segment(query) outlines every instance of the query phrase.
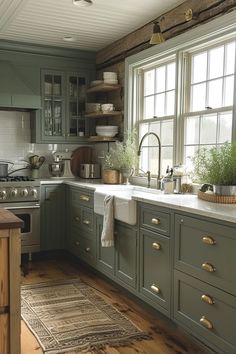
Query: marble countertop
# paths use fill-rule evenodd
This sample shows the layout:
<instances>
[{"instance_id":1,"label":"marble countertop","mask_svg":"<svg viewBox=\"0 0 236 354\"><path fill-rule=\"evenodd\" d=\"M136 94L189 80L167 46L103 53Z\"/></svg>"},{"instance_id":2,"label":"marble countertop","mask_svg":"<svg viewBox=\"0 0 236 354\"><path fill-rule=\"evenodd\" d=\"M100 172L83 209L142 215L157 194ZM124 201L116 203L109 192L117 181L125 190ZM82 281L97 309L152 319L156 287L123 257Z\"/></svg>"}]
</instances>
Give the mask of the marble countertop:
<instances>
[{"instance_id":1,"label":"marble countertop","mask_svg":"<svg viewBox=\"0 0 236 354\"><path fill-rule=\"evenodd\" d=\"M214 219L236 223L236 204L221 204L213 203L201 200L195 195L191 194L165 194L162 192L157 192L156 190L148 188L136 186L131 186L134 188L130 194L126 197L139 201L173 209L179 211L188 212L199 215L214 218ZM54 178L50 178L41 180L41 184L49 184L62 183L77 187L87 188L91 190L97 190L101 189L107 191L107 194L113 194L116 187L116 185L103 184L101 180L70 179ZM127 191L130 190L130 186L123 185L122 188L123 192L127 187ZM118 189L122 186L118 185Z\"/></svg>"}]
</instances>

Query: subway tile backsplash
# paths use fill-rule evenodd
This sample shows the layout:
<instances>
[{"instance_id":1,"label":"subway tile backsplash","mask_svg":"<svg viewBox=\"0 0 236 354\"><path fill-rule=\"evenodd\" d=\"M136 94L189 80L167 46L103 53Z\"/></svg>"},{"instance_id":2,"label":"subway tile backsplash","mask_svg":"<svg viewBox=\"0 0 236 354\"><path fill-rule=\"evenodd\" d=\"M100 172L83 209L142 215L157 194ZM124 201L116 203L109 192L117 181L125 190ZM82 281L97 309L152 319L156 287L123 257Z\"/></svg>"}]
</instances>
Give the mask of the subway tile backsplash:
<instances>
[{"instance_id":1,"label":"subway tile backsplash","mask_svg":"<svg viewBox=\"0 0 236 354\"><path fill-rule=\"evenodd\" d=\"M41 167L39 171L39 177L49 177L48 167L48 163L53 161L52 154L57 151L59 152L63 152L67 149L71 152L78 147L78 145L70 144L32 144L31 141L30 120L30 116L29 112L0 111L0 160L8 160L14 163L13 170L27 166L26 162L29 155L35 154L46 157L46 161ZM18 171L17 174L23 174L21 175L29 174L30 170L24 170L22 171Z\"/></svg>"}]
</instances>

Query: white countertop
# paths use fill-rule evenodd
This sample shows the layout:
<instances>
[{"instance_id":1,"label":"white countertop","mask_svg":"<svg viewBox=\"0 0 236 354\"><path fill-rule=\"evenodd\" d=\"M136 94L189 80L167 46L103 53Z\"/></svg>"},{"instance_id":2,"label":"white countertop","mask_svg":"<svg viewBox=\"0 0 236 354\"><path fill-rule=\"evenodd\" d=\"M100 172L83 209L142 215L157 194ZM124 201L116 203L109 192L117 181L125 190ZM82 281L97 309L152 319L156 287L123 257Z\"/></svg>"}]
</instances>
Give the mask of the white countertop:
<instances>
[{"instance_id":1,"label":"white countertop","mask_svg":"<svg viewBox=\"0 0 236 354\"><path fill-rule=\"evenodd\" d=\"M153 189L143 187L133 186L134 189L129 197L135 200L160 206L170 208L175 210L188 212L199 215L214 218L220 221L226 221L236 223L236 204L223 204L213 203L201 200L196 195L188 194L170 194L158 193ZM62 183L77 187L87 188L91 190L98 190L100 189L107 190L107 194L112 194L116 187L116 185L111 185L103 184L101 180L66 179L58 178L41 179L41 184L49 184ZM122 189L131 188L124 185ZM137 187L137 190L134 188Z\"/></svg>"}]
</instances>

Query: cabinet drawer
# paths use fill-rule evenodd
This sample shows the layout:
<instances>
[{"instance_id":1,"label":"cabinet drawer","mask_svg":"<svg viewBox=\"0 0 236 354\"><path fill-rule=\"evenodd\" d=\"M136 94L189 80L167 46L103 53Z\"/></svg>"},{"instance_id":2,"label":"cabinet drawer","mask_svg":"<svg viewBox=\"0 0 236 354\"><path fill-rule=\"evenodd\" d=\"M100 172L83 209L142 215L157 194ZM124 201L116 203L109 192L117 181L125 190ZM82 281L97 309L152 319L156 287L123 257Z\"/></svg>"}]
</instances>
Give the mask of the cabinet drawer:
<instances>
[{"instance_id":1,"label":"cabinet drawer","mask_svg":"<svg viewBox=\"0 0 236 354\"><path fill-rule=\"evenodd\" d=\"M152 207L141 206L140 212L141 220L141 227L148 228L154 231L156 231L163 234L167 236L169 236L170 232L170 216L168 213L164 212L163 213L163 209L160 210L159 208L154 206Z\"/></svg>"},{"instance_id":2,"label":"cabinet drawer","mask_svg":"<svg viewBox=\"0 0 236 354\"><path fill-rule=\"evenodd\" d=\"M236 269L236 259L235 255L236 243L236 232L234 228L217 224L199 219L179 215L175 215L175 268L195 276L201 280L236 295L236 278L233 270Z\"/></svg>"},{"instance_id":3,"label":"cabinet drawer","mask_svg":"<svg viewBox=\"0 0 236 354\"><path fill-rule=\"evenodd\" d=\"M93 232L94 228L94 214L92 210L90 209L78 206L72 206L71 211L71 223L72 227L79 228L86 231L91 232Z\"/></svg>"},{"instance_id":4,"label":"cabinet drawer","mask_svg":"<svg viewBox=\"0 0 236 354\"><path fill-rule=\"evenodd\" d=\"M71 199L72 205L76 205L79 204L93 209L94 205L94 198L93 193L86 190L72 188L71 191Z\"/></svg>"},{"instance_id":5,"label":"cabinet drawer","mask_svg":"<svg viewBox=\"0 0 236 354\"><path fill-rule=\"evenodd\" d=\"M236 320L236 297L215 288L207 284L180 272L175 271L174 278L174 316L176 320L189 328L197 336L201 339L205 339L206 343L211 343L212 347L221 348L223 353L231 354L236 353L235 318Z\"/></svg>"},{"instance_id":6,"label":"cabinet drawer","mask_svg":"<svg viewBox=\"0 0 236 354\"><path fill-rule=\"evenodd\" d=\"M95 262L96 252L96 241L95 237L94 240L89 239L82 236L77 236L79 237L73 237L72 240L70 247L71 252L82 259L87 263L91 263Z\"/></svg>"},{"instance_id":7,"label":"cabinet drawer","mask_svg":"<svg viewBox=\"0 0 236 354\"><path fill-rule=\"evenodd\" d=\"M157 304L160 305L169 311L170 303L170 251L169 238L152 232L140 229L140 292L147 298L153 301Z\"/></svg>"}]
</instances>

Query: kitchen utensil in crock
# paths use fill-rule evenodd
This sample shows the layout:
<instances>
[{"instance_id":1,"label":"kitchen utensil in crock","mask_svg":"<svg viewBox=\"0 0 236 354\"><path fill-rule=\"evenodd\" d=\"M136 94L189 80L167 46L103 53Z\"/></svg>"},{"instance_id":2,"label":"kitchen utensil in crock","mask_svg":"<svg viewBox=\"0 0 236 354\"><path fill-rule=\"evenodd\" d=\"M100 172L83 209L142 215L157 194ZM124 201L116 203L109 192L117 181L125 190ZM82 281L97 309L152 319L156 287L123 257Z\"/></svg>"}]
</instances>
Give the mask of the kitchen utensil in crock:
<instances>
[{"instance_id":1,"label":"kitchen utensil in crock","mask_svg":"<svg viewBox=\"0 0 236 354\"><path fill-rule=\"evenodd\" d=\"M0 177L7 177L9 172L8 167L9 164L11 164L11 168L13 167L14 163L9 161L0 161Z\"/></svg>"}]
</instances>

